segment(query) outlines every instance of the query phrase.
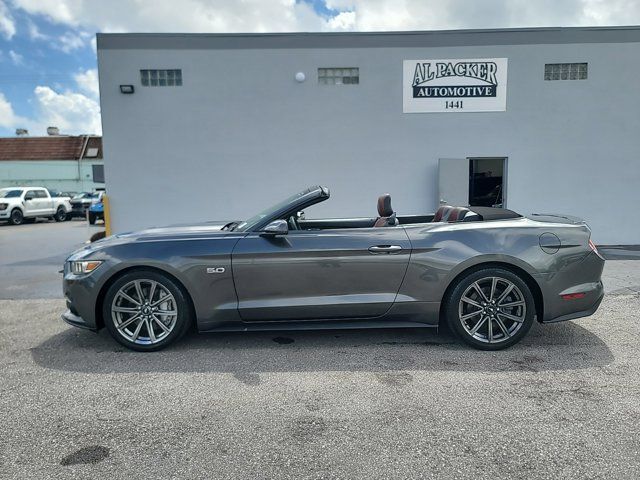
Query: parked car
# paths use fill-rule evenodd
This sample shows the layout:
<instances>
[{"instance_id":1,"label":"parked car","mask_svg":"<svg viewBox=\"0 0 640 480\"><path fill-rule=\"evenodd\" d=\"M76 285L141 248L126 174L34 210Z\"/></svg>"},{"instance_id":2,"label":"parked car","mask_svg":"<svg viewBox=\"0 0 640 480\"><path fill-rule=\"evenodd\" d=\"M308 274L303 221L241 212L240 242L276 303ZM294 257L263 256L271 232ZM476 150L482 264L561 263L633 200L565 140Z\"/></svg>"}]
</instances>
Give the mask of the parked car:
<instances>
[{"instance_id":1,"label":"parked car","mask_svg":"<svg viewBox=\"0 0 640 480\"><path fill-rule=\"evenodd\" d=\"M103 197L101 194L99 201L91 205L88 210L88 221L91 225L95 224L97 220L104 220L104 208Z\"/></svg>"},{"instance_id":2,"label":"parked car","mask_svg":"<svg viewBox=\"0 0 640 480\"><path fill-rule=\"evenodd\" d=\"M58 222L66 220L71 210L71 206L68 198L60 197L56 197L52 198L46 188L38 187L12 187L8 188L0 189L0 220L6 220L15 225L25 222L33 222L38 217L49 217L53 218Z\"/></svg>"},{"instance_id":3,"label":"parked car","mask_svg":"<svg viewBox=\"0 0 640 480\"><path fill-rule=\"evenodd\" d=\"M70 324L94 330L105 326L117 341L133 350L157 350L179 339L193 323L201 332L392 327L436 327L442 320L465 342L478 349L499 350L520 341L536 320L544 324L593 315L603 298L602 271L605 262L590 239L590 228L580 219L562 215L533 215L527 218L504 208L442 206L432 215L399 216L393 211L389 194L379 197L377 218L310 219L301 212L329 198L329 189L318 186L303 191L245 221L149 229L105 238L76 251L65 261L63 287L68 309L61 317Z\"/></svg>"},{"instance_id":4,"label":"parked car","mask_svg":"<svg viewBox=\"0 0 640 480\"><path fill-rule=\"evenodd\" d=\"M72 208L71 217L81 217L85 218L87 216L87 212L90 206L100 200L104 192L102 191L97 191L92 193L88 192L82 192L78 194L71 198L70 203Z\"/></svg>"},{"instance_id":5,"label":"parked car","mask_svg":"<svg viewBox=\"0 0 640 480\"><path fill-rule=\"evenodd\" d=\"M47 189L49 192L51 197L63 197L71 199L71 198L75 197L78 193L76 192L62 191Z\"/></svg>"}]
</instances>

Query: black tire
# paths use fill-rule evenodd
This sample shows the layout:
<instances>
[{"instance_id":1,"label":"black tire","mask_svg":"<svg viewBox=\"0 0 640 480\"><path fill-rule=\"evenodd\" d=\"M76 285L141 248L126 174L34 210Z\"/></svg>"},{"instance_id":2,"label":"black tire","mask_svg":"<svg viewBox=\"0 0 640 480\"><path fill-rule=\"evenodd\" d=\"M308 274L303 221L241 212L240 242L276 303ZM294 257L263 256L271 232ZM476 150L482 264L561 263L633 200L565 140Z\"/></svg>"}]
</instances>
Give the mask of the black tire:
<instances>
[{"instance_id":1,"label":"black tire","mask_svg":"<svg viewBox=\"0 0 640 480\"><path fill-rule=\"evenodd\" d=\"M91 212L88 213L88 218L89 224L94 225L96 222L96 217L95 213Z\"/></svg>"},{"instance_id":2,"label":"black tire","mask_svg":"<svg viewBox=\"0 0 640 480\"><path fill-rule=\"evenodd\" d=\"M527 334L533 323L536 315L534 298L526 282L516 274L504 268L480 268L470 272L458 281L449 292L444 300L445 315L448 326L464 342L478 350L500 350L516 344ZM508 290L510 284L514 286L500 303L504 305L522 304L517 306L500 308L496 305L486 301L491 297L495 301L500 300L500 295ZM497 278L494 297L491 296L493 278ZM480 328L472 335L476 322L481 323ZM476 306L468 303L469 301L480 303ZM479 286L482 291L482 297L475 285ZM517 318L521 320L516 322L509 318ZM497 339L492 335L495 328ZM464 320L460 317L472 317ZM461 301L464 294L466 301Z\"/></svg>"},{"instance_id":3,"label":"black tire","mask_svg":"<svg viewBox=\"0 0 640 480\"><path fill-rule=\"evenodd\" d=\"M11 213L9 220L9 223L13 225L18 225L22 224L24 220L24 216L22 212L19 208L15 208Z\"/></svg>"},{"instance_id":4,"label":"black tire","mask_svg":"<svg viewBox=\"0 0 640 480\"><path fill-rule=\"evenodd\" d=\"M56 222L62 222L66 220L67 220L67 213L64 208L65 207L60 206L57 210L55 215L53 217Z\"/></svg>"},{"instance_id":5,"label":"black tire","mask_svg":"<svg viewBox=\"0 0 640 480\"><path fill-rule=\"evenodd\" d=\"M192 312L191 305L186 294L181 286L177 284L175 280L164 274L153 270L139 269L125 274L118 278L108 289L105 296L102 309L104 324L113 338L122 345L132 350L139 351L155 351L160 350L177 341L187 332L192 323ZM135 280L154 281L169 291L174 298L177 315L174 326L170 333L157 343L147 344L135 343L122 335L116 326L116 320L111 310L113 302L120 289ZM140 329L141 334L145 331L146 325ZM150 338L147 331L146 336Z\"/></svg>"}]
</instances>

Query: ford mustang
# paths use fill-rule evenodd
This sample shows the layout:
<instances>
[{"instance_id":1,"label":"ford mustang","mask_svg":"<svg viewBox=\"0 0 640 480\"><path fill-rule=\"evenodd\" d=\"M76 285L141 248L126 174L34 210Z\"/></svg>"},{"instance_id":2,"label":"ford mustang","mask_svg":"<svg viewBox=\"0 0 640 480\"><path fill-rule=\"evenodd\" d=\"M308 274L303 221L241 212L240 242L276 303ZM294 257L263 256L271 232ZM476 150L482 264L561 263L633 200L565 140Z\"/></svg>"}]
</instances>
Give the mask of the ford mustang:
<instances>
[{"instance_id":1,"label":"ford mustang","mask_svg":"<svg viewBox=\"0 0 640 480\"><path fill-rule=\"evenodd\" d=\"M590 239L590 228L578 218L561 215L533 215L525 217L503 208L442 206L432 215L399 215L393 211L389 194L378 198L378 216L367 218L312 219L305 212L330 196L328 188L317 186L303 191L245 221L156 228L111 236L74 252L65 262L63 287L68 309L61 317L69 324L93 330L106 327L115 340L136 351L158 350L178 340L193 325L201 332L358 328L435 327L444 322L466 343L478 349L497 350L513 345L523 338L535 320L544 324L593 315L603 298L602 271L605 262Z\"/></svg>"}]
</instances>

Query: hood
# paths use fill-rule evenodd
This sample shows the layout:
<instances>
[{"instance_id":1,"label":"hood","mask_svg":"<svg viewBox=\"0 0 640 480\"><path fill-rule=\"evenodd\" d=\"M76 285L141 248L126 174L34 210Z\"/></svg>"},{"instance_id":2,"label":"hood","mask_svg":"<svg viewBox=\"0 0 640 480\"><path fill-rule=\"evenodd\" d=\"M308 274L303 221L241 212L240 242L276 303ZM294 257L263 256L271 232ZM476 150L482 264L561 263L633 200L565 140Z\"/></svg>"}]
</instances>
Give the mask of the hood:
<instances>
[{"instance_id":1,"label":"hood","mask_svg":"<svg viewBox=\"0 0 640 480\"><path fill-rule=\"evenodd\" d=\"M161 227L152 227L142 230L117 234L104 240L115 239L119 239L131 241L142 240L164 240L176 238L184 239L185 238L196 238L205 235L219 235L238 234L227 230L221 229L232 221L210 221L210 222L179 224Z\"/></svg>"},{"instance_id":2,"label":"hood","mask_svg":"<svg viewBox=\"0 0 640 480\"><path fill-rule=\"evenodd\" d=\"M222 228L230 221L223 221L219 222L209 222L197 224L186 224L163 227L153 227L138 231L116 234L86 245L72 253L68 260L78 260L105 248L121 244L139 241L170 240L174 239L197 238L204 236L211 237L229 235L238 235L239 232L223 231Z\"/></svg>"},{"instance_id":3,"label":"hood","mask_svg":"<svg viewBox=\"0 0 640 480\"><path fill-rule=\"evenodd\" d=\"M178 237L182 238L187 237L196 237L204 235L228 234L232 232L221 230L230 221L214 221L210 222L193 224L180 224L162 227L152 227L138 231L122 233L113 236L114 238L136 240L168 239Z\"/></svg>"}]
</instances>

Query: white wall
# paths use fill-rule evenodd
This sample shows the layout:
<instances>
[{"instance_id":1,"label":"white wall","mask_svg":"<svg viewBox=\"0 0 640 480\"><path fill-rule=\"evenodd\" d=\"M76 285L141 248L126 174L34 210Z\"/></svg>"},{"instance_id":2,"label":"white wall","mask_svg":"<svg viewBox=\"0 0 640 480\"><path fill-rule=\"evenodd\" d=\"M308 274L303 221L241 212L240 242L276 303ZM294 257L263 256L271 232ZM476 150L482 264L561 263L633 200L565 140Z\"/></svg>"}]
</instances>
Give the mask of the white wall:
<instances>
[{"instance_id":1,"label":"white wall","mask_svg":"<svg viewBox=\"0 0 640 480\"><path fill-rule=\"evenodd\" d=\"M166 50L98 49L107 187L111 198L114 231L119 232L155 225L217 219L242 219L294 192L315 183L330 186L333 197L310 215L374 216L377 196L386 192L392 193L394 208L401 214L433 212L437 204L437 158L508 157L507 206L520 212L561 212L586 218L594 230L593 239L602 244L640 244L639 186L640 182L640 97L636 80L640 75L640 43L581 44L419 48ZM402 114L402 63L403 59L508 57L507 112L479 113ZM543 81L544 63L589 62L588 81ZM139 77L140 68L182 68L183 87L141 87ZM360 67L359 86L318 86L317 67ZM119 84L135 84L134 95L120 94ZM296 83L293 75L301 70L308 77L304 83Z\"/></svg>"}]
</instances>

